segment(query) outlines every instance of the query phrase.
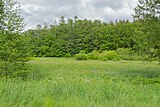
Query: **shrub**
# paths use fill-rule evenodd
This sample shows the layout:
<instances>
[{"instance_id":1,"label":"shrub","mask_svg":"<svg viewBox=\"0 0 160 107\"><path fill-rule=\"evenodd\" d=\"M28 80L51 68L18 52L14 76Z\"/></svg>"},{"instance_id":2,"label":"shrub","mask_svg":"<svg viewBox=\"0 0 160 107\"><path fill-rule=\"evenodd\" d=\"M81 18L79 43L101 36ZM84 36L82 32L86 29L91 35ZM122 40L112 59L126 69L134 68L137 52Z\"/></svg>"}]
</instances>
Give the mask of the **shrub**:
<instances>
[{"instance_id":1,"label":"shrub","mask_svg":"<svg viewBox=\"0 0 160 107\"><path fill-rule=\"evenodd\" d=\"M78 53L81 54L86 54L86 51L84 50L82 50Z\"/></svg>"},{"instance_id":2,"label":"shrub","mask_svg":"<svg viewBox=\"0 0 160 107\"><path fill-rule=\"evenodd\" d=\"M115 51L104 51L100 54L99 59L102 60L106 61L109 60L114 60L115 61L120 60L118 53Z\"/></svg>"},{"instance_id":3,"label":"shrub","mask_svg":"<svg viewBox=\"0 0 160 107\"><path fill-rule=\"evenodd\" d=\"M137 53L133 52L133 50L129 48L118 48L116 51L120 57L121 59L126 60L142 60L143 58L139 55Z\"/></svg>"},{"instance_id":4,"label":"shrub","mask_svg":"<svg viewBox=\"0 0 160 107\"><path fill-rule=\"evenodd\" d=\"M75 56L76 60L87 60L88 59L88 55L86 54L76 54Z\"/></svg>"},{"instance_id":5,"label":"shrub","mask_svg":"<svg viewBox=\"0 0 160 107\"><path fill-rule=\"evenodd\" d=\"M158 58L159 53L157 52L160 50L152 48L150 50L150 54L151 58L154 58L152 59L157 58Z\"/></svg>"},{"instance_id":6,"label":"shrub","mask_svg":"<svg viewBox=\"0 0 160 107\"><path fill-rule=\"evenodd\" d=\"M132 54L132 50L129 48L118 48L116 51L121 59L126 60L131 60L132 58L131 59Z\"/></svg>"},{"instance_id":7,"label":"shrub","mask_svg":"<svg viewBox=\"0 0 160 107\"><path fill-rule=\"evenodd\" d=\"M71 57L72 55L70 53L66 53L65 56L67 58Z\"/></svg>"},{"instance_id":8,"label":"shrub","mask_svg":"<svg viewBox=\"0 0 160 107\"><path fill-rule=\"evenodd\" d=\"M83 50L79 52L80 53L75 55L76 60L87 60L88 59L88 55L86 54L84 50Z\"/></svg>"},{"instance_id":9,"label":"shrub","mask_svg":"<svg viewBox=\"0 0 160 107\"><path fill-rule=\"evenodd\" d=\"M93 60L97 60L99 57L100 53L99 52L94 50L93 52L92 50L92 52L88 54L88 58Z\"/></svg>"}]
</instances>

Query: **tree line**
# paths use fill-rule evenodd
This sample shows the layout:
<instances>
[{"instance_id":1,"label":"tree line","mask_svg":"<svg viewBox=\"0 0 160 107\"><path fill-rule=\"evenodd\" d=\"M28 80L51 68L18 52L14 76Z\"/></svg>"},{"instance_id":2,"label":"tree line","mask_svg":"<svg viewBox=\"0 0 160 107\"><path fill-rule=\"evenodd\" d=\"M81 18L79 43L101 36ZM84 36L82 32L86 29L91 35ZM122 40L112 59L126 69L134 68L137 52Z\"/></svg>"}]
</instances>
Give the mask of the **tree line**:
<instances>
[{"instance_id":1,"label":"tree line","mask_svg":"<svg viewBox=\"0 0 160 107\"><path fill-rule=\"evenodd\" d=\"M141 56L142 55L151 55L153 52L157 55L153 57L157 57L158 46L157 45L149 46L151 47L146 47L146 45L149 45L147 40L144 39L145 34L146 33L141 30L143 24L143 20L135 20L134 22L130 22L127 20L122 20L114 22L106 23L99 20L94 20L80 19L76 16L72 19L67 19L67 20L62 16L59 20L59 24L55 25L50 25L42 27L42 25L38 25L36 29L27 31L26 34L30 36L32 46L32 55L38 57L62 57L69 56L67 55L73 56L83 50L87 53L91 53L93 51L98 51L102 52L105 50L116 50L120 48L129 49L134 53ZM144 53L143 54L140 52L144 51Z\"/></svg>"}]
</instances>

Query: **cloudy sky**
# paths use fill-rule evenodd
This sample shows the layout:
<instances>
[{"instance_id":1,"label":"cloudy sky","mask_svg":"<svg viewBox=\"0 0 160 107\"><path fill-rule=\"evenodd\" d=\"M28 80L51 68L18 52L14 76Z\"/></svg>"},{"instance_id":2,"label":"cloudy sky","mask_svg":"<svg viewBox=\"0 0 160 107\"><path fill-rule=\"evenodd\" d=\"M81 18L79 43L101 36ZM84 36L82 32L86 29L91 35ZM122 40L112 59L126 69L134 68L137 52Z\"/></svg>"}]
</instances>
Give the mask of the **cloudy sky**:
<instances>
[{"instance_id":1,"label":"cloudy sky","mask_svg":"<svg viewBox=\"0 0 160 107\"><path fill-rule=\"evenodd\" d=\"M117 19L128 19L132 21L132 17L131 14L134 14L134 10L133 10L136 6L138 0L17 0L21 5L21 14L24 18L25 23L27 23L26 29L30 28L34 28L35 26L39 24L43 25L44 23L48 23L52 24L56 22L54 21L61 17L61 16L65 16L67 18L73 18L74 16L78 16L79 19L85 19L83 18L92 19L100 19L100 20L108 22L109 21L114 21Z\"/></svg>"}]
</instances>

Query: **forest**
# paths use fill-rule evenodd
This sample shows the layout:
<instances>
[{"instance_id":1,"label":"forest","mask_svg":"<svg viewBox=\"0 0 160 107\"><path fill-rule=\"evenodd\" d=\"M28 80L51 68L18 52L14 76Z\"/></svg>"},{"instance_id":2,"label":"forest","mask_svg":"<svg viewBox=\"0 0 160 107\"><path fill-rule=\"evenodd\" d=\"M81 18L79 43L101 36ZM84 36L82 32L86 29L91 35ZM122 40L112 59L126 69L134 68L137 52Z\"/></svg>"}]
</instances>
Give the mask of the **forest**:
<instances>
[{"instance_id":1,"label":"forest","mask_svg":"<svg viewBox=\"0 0 160 107\"><path fill-rule=\"evenodd\" d=\"M59 19L60 23L56 25L45 25L43 28L41 25L37 25L37 29L31 30L26 31L25 34L30 36L30 40L31 38L30 44L32 44L32 55L38 57L69 57L73 56L81 51L83 51L87 54L96 51L100 53L103 53L103 51L115 51L121 56L128 56L128 58L126 57L127 58L122 57L122 59L127 60L145 60L149 59L158 60L158 54L159 44L152 43L150 43L154 41L146 40L144 38L146 34L142 30L143 21L141 20L135 20L134 22L130 22L127 20L122 20L114 22L106 23L99 20L93 20L95 21L84 19L85 20L78 19L77 15L72 19L65 20L63 16Z\"/></svg>"},{"instance_id":2,"label":"forest","mask_svg":"<svg viewBox=\"0 0 160 107\"><path fill-rule=\"evenodd\" d=\"M140 0L134 10L133 21L131 21L124 19L106 22L98 19L91 20L87 18L82 19L75 16L72 18L67 18L63 15L60 17L58 22L53 23L45 23L42 25L38 24L35 29L29 29L25 30L25 25L24 20L19 13L20 9L20 4L14 0L0 0L0 106L5 107L11 106L12 107L91 107L133 107L159 107L160 97L160 18L160 0Z\"/></svg>"}]
</instances>

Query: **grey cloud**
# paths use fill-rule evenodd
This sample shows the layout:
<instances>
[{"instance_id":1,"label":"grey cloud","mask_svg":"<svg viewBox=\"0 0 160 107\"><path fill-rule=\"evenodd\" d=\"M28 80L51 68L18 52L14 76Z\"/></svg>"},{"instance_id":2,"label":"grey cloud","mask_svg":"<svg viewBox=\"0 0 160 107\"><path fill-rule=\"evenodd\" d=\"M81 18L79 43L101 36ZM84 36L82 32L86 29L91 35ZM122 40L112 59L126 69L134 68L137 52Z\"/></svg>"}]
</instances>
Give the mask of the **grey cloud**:
<instances>
[{"instance_id":1,"label":"grey cloud","mask_svg":"<svg viewBox=\"0 0 160 107\"><path fill-rule=\"evenodd\" d=\"M79 0L54 0L54 3L58 6L66 6L64 7L72 5L74 6L75 5L81 4L81 1Z\"/></svg>"},{"instance_id":2,"label":"grey cloud","mask_svg":"<svg viewBox=\"0 0 160 107\"><path fill-rule=\"evenodd\" d=\"M102 8L109 7L113 9L118 9L123 7L124 1L125 0L93 0L92 2L96 9L97 8Z\"/></svg>"},{"instance_id":3,"label":"grey cloud","mask_svg":"<svg viewBox=\"0 0 160 107\"><path fill-rule=\"evenodd\" d=\"M127 19L132 20L131 14L133 14L133 8L136 6L137 0L18 0L18 2L22 5L21 8L21 15L25 18L24 22L29 24L26 27L26 29L29 28L36 26L38 24L44 24L45 22L50 23L54 22L54 20L58 20L61 16L65 16L67 18L72 18L75 16L77 16L82 19L86 18L93 19L100 19L104 21L110 21L110 20L114 21L117 19Z\"/></svg>"}]
</instances>

